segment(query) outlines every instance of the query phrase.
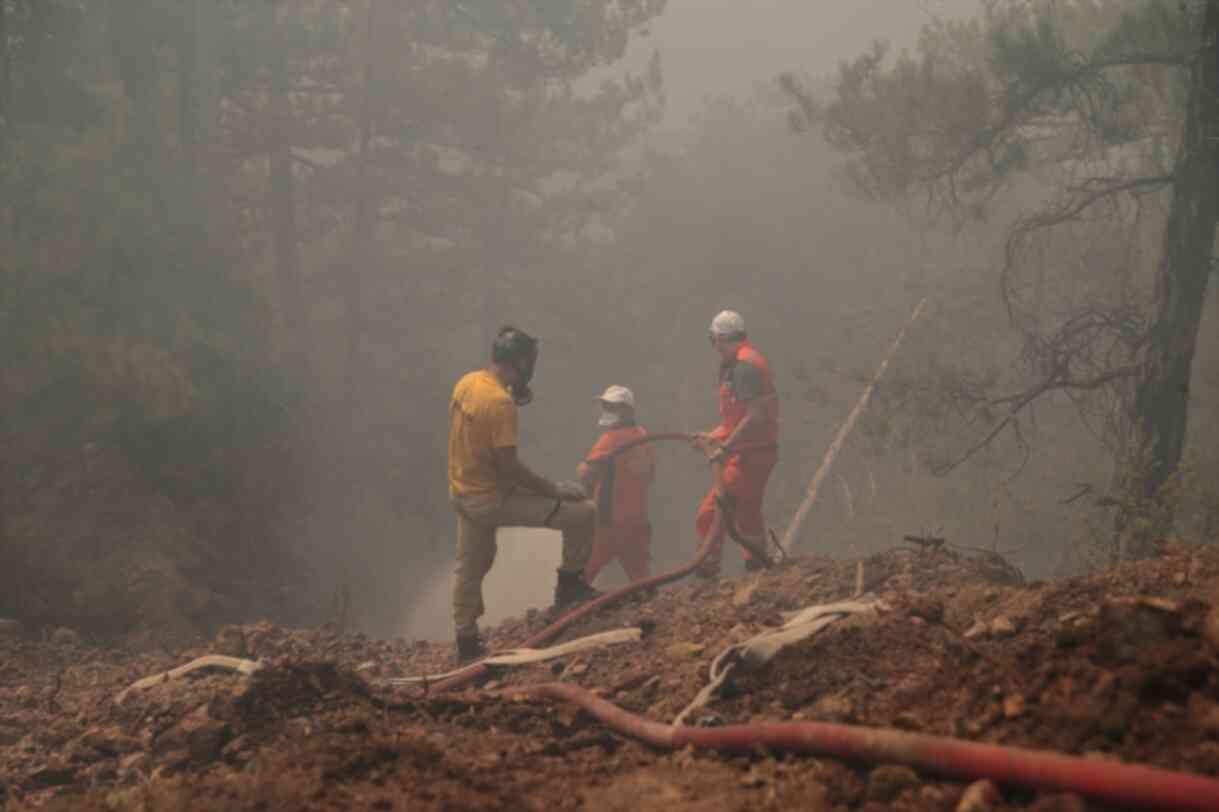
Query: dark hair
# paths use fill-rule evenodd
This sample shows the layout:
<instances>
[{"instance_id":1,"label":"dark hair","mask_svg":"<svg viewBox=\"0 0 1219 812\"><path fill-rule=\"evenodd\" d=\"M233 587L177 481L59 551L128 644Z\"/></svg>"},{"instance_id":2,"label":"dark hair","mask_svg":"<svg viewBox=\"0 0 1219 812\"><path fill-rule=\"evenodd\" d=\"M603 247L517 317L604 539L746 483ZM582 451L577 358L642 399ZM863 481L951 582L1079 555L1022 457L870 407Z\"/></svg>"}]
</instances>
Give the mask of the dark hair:
<instances>
[{"instance_id":1,"label":"dark hair","mask_svg":"<svg viewBox=\"0 0 1219 812\"><path fill-rule=\"evenodd\" d=\"M511 384L513 399L518 406L527 405L532 399L532 392L529 386L533 376L538 352L538 339L514 327L508 325L501 327L492 346L492 359L494 363L510 367L516 371L518 379Z\"/></svg>"},{"instance_id":2,"label":"dark hair","mask_svg":"<svg viewBox=\"0 0 1219 812\"><path fill-rule=\"evenodd\" d=\"M501 327L492 346L492 360L496 363L515 364L537 355L538 340L521 330L509 325Z\"/></svg>"}]
</instances>

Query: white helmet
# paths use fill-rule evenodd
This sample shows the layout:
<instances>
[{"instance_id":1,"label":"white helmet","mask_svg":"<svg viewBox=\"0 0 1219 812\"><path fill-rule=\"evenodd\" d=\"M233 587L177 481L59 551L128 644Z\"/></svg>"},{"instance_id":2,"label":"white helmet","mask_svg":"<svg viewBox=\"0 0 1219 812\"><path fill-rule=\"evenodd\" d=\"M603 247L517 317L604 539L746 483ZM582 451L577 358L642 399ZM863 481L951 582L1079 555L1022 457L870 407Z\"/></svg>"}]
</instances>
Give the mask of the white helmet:
<instances>
[{"instance_id":1,"label":"white helmet","mask_svg":"<svg viewBox=\"0 0 1219 812\"><path fill-rule=\"evenodd\" d=\"M745 331L745 322L738 312L725 309L715 316L711 323L710 330L711 334L718 337L743 335Z\"/></svg>"},{"instance_id":2,"label":"white helmet","mask_svg":"<svg viewBox=\"0 0 1219 812\"><path fill-rule=\"evenodd\" d=\"M629 388L618 385L611 385L596 399L604 405L598 424L603 427L617 426L621 420L621 414L613 410L604 407L609 404L623 406L633 410L635 405L633 393Z\"/></svg>"}]
</instances>

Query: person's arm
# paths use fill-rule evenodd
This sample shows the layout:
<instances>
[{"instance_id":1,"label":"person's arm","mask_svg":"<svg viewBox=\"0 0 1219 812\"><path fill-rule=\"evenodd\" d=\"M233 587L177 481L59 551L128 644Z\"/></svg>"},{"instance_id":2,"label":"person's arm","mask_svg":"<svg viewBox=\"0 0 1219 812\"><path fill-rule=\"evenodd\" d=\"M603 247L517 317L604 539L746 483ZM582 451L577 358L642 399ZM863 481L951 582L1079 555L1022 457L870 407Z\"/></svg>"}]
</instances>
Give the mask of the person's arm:
<instances>
[{"instance_id":1,"label":"person's arm","mask_svg":"<svg viewBox=\"0 0 1219 812\"><path fill-rule=\"evenodd\" d=\"M516 486L543 496L558 499L560 494L558 484L534 472L520 460L517 451L517 411L515 405L505 398L488 405L486 418L490 426L489 441L498 479L505 486Z\"/></svg>"},{"instance_id":2,"label":"person's arm","mask_svg":"<svg viewBox=\"0 0 1219 812\"><path fill-rule=\"evenodd\" d=\"M746 414L730 434L718 443L720 449L730 449L738 438L746 435L750 427L765 420L764 404L774 393L768 394L763 391L763 379L760 371L747 361L739 361L732 370L732 385L737 399L745 405Z\"/></svg>"},{"instance_id":3,"label":"person's arm","mask_svg":"<svg viewBox=\"0 0 1219 812\"><path fill-rule=\"evenodd\" d=\"M577 477L588 493L592 493L602 477L605 466L607 462L606 458L610 451L610 445L608 434L603 434L589 451L585 458L577 465Z\"/></svg>"},{"instance_id":4,"label":"person's arm","mask_svg":"<svg viewBox=\"0 0 1219 812\"><path fill-rule=\"evenodd\" d=\"M587 461L583 461L577 467L577 475L578 479L588 493L592 493L600 481L603 473L603 464L591 464Z\"/></svg>"},{"instance_id":5,"label":"person's arm","mask_svg":"<svg viewBox=\"0 0 1219 812\"><path fill-rule=\"evenodd\" d=\"M497 471L500 477L506 482L512 482L525 489L549 498L560 498L560 494L556 483L534 472L519 459L515 445L492 449Z\"/></svg>"}]
</instances>

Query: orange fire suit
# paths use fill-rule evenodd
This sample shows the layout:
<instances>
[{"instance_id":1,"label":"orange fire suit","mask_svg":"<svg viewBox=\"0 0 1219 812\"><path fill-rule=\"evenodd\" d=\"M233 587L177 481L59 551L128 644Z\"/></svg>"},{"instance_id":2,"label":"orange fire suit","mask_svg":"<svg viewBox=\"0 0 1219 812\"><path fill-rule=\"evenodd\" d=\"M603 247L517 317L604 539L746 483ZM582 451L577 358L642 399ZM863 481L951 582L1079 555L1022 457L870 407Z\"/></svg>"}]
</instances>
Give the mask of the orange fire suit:
<instances>
[{"instance_id":1,"label":"orange fire suit","mask_svg":"<svg viewBox=\"0 0 1219 812\"><path fill-rule=\"evenodd\" d=\"M608 456L626 443L648 435L642 427L631 425L606 431L593 446L584 461L595 473L594 499L597 505L597 522L591 555L584 571L586 581L591 584L602 569L610 562L617 560L630 580L634 581L648 577L650 570L651 529L648 504L649 490L654 474L654 452L651 445L641 445L612 458Z\"/></svg>"},{"instance_id":2,"label":"orange fire suit","mask_svg":"<svg viewBox=\"0 0 1219 812\"><path fill-rule=\"evenodd\" d=\"M722 464L721 480L735 526L740 535L756 542L760 549L765 549L765 524L762 512L766 485L778 458L778 400L769 363L748 341L743 341L732 361L721 365L719 372L719 411L721 422L711 434L721 442L727 439L744 418L750 401L761 399L764 419L751 423L725 452ZM696 530L700 539L705 540L710 531L716 505L717 489L713 486L700 505L696 519ZM718 574L721 564L724 533L715 543L703 568L708 574ZM750 557L749 552L743 551L746 562Z\"/></svg>"}]
</instances>

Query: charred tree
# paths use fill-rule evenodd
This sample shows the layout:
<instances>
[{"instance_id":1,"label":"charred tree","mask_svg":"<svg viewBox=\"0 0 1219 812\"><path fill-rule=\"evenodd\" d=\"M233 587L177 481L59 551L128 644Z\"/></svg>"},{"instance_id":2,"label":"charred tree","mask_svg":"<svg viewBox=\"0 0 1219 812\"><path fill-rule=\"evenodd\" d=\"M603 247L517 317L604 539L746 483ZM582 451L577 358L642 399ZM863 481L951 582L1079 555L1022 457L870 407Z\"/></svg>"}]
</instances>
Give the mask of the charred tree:
<instances>
[{"instance_id":1,"label":"charred tree","mask_svg":"<svg viewBox=\"0 0 1219 812\"><path fill-rule=\"evenodd\" d=\"M277 2L270 6L270 54L268 67L270 84L269 167L268 205L271 213L274 253L274 271L288 344L287 355L301 374L311 379L312 360L306 305L302 288L300 244L296 204L297 193L292 154L292 108L289 89L287 58L282 34L281 3Z\"/></svg>"},{"instance_id":2,"label":"charred tree","mask_svg":"<svg viewBox=\"0 0 1219 812\"><path fill-rule=\"evenodd\" d=\"M1189 95L1172 185L1170 210L1164 232L1155 290L1155 313L1143 361L1138 367L1135 395L1135 436L1126 497L1116 519L1122 557L1148 555L1151 542L1171 528L1172 498L1167 487L1181 462L1186 437L1192 369L1209 277L1213 267L1216 226L1219 222L1219 0L1207 0L1198 52L1190 71Z\"/></svg>"},{"instance_id":3,"label":"charred tree","mask_svg":"<svg viewBox=\"0 0 1219 812\"><path fill-rule=\"evenodd\" d=\"M865 194L917 210L927 220L947 219L958 229L987 219L998 195L1035 170L1049 192L1049 202L1022 215L1008 230L999 286L1012 323L1026 337L1023 361L1032 383L1016 394L984 397L986 409L1001 406L1003 417L947 471L1019 424L1018 419L1047 392L1103 396L1120 405L1111 449L1115 463L1114 492L1101 503L1115 506L1115 555L1144 556L1155 539L1172 529L1175 505L1172 483L1181 464L1186 438L1191 378L1219 215L1219 1L1074 5L1068 13L1051 0L988 3L981 21L934 22L926 27L916 54L904 53L890 64L882 45L843 66L829 101L823 104L790 75L782 85L796 104L791 121L798 131L820 123L829 145L851 156L847 169ZM1093 241L1092 277L1059 263L1081 294L1078 300L1047 302L1041 279L1061 240L1082 238ZM1166 210L1153 263L1114 256L1113 238L1129 238L1145 195L1163 201ZM1151 294L1127 281L1138 273Z\"/></svg>"}]
</instances>

